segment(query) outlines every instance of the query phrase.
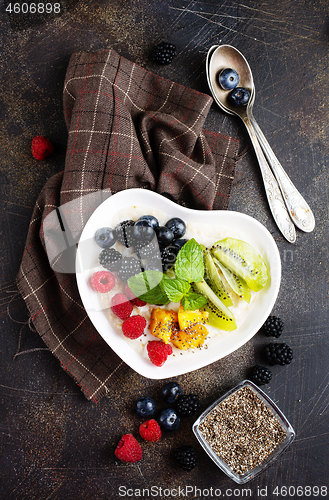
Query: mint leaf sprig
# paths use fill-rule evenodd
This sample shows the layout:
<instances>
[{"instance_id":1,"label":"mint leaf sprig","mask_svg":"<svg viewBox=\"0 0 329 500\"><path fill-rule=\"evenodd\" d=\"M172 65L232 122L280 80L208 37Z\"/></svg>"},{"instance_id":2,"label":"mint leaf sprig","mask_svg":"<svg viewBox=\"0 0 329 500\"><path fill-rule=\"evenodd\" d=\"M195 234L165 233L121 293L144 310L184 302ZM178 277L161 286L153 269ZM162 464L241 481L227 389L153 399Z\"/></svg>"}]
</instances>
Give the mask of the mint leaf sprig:
<instances>
[{"instance_id":1,"label":"mint leaf sprig","mask_svg":"<svg viewBox=\"0 0 329 500\"><path fill-rule=\"evenodd\" d=\"M207 303L207 299L203 296L195 292L191 288L191 283L203 281L204 273L204 265L202 251L200 246L193 237L184 245L178 253L175 265L175 278L170 278L161 272L152 270L142 272L135 276L128 279L128 285L132 292L138 297L148 303L158 305L165 305L171 302L181 302L185 311L199 309Z\"/></svg>"}]
</instances>

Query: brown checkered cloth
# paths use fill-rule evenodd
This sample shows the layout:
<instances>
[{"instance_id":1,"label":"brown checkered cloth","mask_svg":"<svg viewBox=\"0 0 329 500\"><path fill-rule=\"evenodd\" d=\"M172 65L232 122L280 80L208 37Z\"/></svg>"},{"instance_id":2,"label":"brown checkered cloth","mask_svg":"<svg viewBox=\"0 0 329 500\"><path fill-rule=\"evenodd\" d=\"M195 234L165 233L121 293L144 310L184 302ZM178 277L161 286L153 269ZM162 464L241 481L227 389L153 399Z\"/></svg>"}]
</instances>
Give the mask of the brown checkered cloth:
<instances>
[{"instance_id":1,"label":"brown checkered cloth","mask_svg":"<svg viewBox=\"0 0 329 500\"><path fill-rule=\"evenodd\" d=\"M211 97L182 86L151 73L122 57L112 50L105 50L98 53L78 53L72 55L66 74L64 90L64 112L69 134L65 170L51 178L44 187L36 203L17 280L19 290L28 307L32 322L47 346L60 362L63 369L73 377L87 398L96 402L108 393L127 367L103 340L92 324L81 302L73 269L66 269L50 263L44 226L46 216L58 215L60 208L62 217L53 217L54 230L71 230L70 248L74 250L82 230L91 213L104 198L121 190L138 187L156 191L181 204L197 209L227 209L237 156L238 140L202 129L212 101ZM63 227L63 213L66 218Z\"/></svg>"}]
</instances>

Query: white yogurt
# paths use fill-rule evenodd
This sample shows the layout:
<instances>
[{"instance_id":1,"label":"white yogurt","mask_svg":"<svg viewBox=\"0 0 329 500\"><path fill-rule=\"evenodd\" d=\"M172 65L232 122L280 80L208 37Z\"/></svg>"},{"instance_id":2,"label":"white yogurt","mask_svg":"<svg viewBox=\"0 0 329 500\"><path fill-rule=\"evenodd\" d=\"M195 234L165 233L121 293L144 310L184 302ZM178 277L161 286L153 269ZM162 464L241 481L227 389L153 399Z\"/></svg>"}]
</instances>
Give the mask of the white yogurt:
<instances>
[{"instance_id":1,"label":"white yogurt","mask_svg":"<svg viewBox=\"0 0 329 500\"><path fill-rule=\"evenodd\" d=\"M129 344L129 346L147 358L148 358L146 347L148 340L157 340L150 332L147 327L145 332L140 338L133 340L127 339L122 333L121 326L123 321L114 315L110 307L111 297L120 292L124 293L124 285L118 281L113 289L107 293L98 293L100 306L114 330ZM200 244L210 248L217 241L224 238L229 237L239 238L239 234L227 228L202 223L188 222L184 238L189 239L193 238ZM139 206L133 206L126 209L118 211L116 214L110 217L109 224L113 228L120 222L129 219L136 221L139 217L146 214L155 216L158 220L160 225L164 225L172 217L156 209L151 210L147 208ZM251 291L251 299L249 304L233 292L231 296L234 305L228 309L230 309L236 321L237 327L241 326L247 315L252 303L257 299L257 294ZM228 335L231 333L206 325L209 334L204 344L200 349L206 349L210 347L220 338L224 335ZM146 318L148 325L150 320L152 309L160 306L153 306L148 304L142 307L134 307L132 315L139 314ZM116 243L114 247L119 250L122 254L127 255L132 254L132 249L128 249L119 243ZM187 351L180 350L173 346L173 355L177 354L185 356L193 353L194 349L190 349ZM161 307L178 311L179 303L170 303ZM91 276L94 272L104 269L97 263L98 253L95 257L95 266L91 271ZM224 277L221 278L225 281Z\"/></svg>"}]
</instances>

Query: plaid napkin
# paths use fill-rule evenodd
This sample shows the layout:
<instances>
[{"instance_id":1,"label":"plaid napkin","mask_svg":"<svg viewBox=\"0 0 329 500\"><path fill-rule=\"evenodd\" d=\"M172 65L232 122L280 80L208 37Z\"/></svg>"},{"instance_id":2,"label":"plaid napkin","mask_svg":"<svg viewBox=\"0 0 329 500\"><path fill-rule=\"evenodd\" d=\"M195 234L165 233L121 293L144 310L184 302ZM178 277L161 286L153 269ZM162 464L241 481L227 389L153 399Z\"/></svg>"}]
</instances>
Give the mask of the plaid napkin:
<instances>
[{"instance_id":1,"label":"plaid napkin","mask_svg":"<svg viewBox=\"0 0 329 500\"><path fill-rule=\"evenodd\" d=\"M227 208L237 158L238 140L202 129L212 101L211 97L189 89L151 73L122 57L112 50L105 50L98 53L78 53L72 55L66 74L63 99L65 117L68 129L68 144L64 171L54 176L47 182L38 198L29 228L26 244L17 280L19 290L28 307L32 322L47 346L60 362L63 369L73 377L87 398L96 402L108 393L127 367L103 340L92 324L80 300L74 272L74 252L82 230L90 215L103 200L121 190L138 187L156 191L185 206L206 210Z\"/></svg>"}]
</instances>

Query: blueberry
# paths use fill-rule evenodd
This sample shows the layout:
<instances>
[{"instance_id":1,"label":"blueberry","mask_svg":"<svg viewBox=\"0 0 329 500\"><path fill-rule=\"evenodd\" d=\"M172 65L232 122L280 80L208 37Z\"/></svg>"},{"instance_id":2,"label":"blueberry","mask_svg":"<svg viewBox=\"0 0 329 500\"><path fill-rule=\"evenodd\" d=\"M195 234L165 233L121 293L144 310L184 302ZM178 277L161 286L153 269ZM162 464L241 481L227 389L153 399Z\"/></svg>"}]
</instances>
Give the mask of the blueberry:
<instances>
[{"instance_id":1,"label":"blueberry","mask_svg":"<svg viewBox=\"0 0 329 500\"><path fill-rule=\"evenodd\" d=\"M174 239L174 235L171 229L166 226L159 226L156 231L159 246L162 247L168 246L173 240Z\"/></svg>"},{"instance_id":2,"label":"blueberry","mask_svg":"<svg viewBox=\"0 0 329 500\"><path fill-rule=\"evenodd\" d=\"M178 383L174 382L170 382L164 386L162 390L162 398L165 402L170 403L174 403L182 394L182 389L180 385Z\"/></svg>"},{"instance_id":3,"label":"blueberry","mask_svg":"<svg viewBox=\"0 0 329 500\"><path fill-rule=\"evenodd\" d=\"M239 107L244 106L248 103L250 98L250 94L248 90L242 87L237 87L231 91L228 97L230 102L234 105Z\"/></svg>"},{"instance_id":4,"label":"blueberry","mask_svg":"<svg viewBox=\"0 0 329 500\"><path fill-rule=\"evenodd\" d=\"M185 222L181 219L177 217L176 217L166 221L168 222L164 225L172 231L174 235L174 239L176 239L180 238L185 234L186 230L186 226Z\"/></svg>"},{"instance_id":5,"label":"blueberry","mask_svg":"<svg viewBox=\"0 0 329 500\"><path fill-rule=\"evenodd\" d=\"M174 246L178 248L179 251L188 240L183 238L178 238L180 239L175 240L172 242L172 246Z\"/></svg>"},{"instance_id":6,"label":"blueberry","mask_svg":"<svg viewBox=\"0 0 329 500\"><path fill-rule=\"evenodd\" d=\"M154 228L149 225L147 220L143 219L141 219L136 222L133 229L133 234L135 239L141 241L148 242L153 238L154 234Z\"/></svg>"},{"instance_id":7,"label":"blueberry","mask_svg":"<svg viewBox=\"0 0 329 500\"><path fill-rule=\"evenodd\" d=\"M171 408L166 408L168 409L163 409L159 414L157 419L159 423L163 430L173 431L177 429L179 426L180 422L180 418L176 411L175 410Z\"/></svg>"},{"instance_id":8,"label":"blueberry","mask_svg":"<svg viewBox=\"0 0 329 500\"><path fill-rule=\"evenodd\" d=\"M220 73L218 78L220 86L225 90L231 90L235 88L238 84L239 82L239 76L237 72L233 69L229 68L224 68Z\"/></svg>"},{"instance_id":9,"label":"blueberry","mask_svg":"<svg viewBox=\"0 0 329 500\"><path fill-rule=\"evenodd\" d=\"M149 397L145 396L147 397L142 397L138 399L135 403L135 412L140 416L144 417L148 417L153 415L155 411L155 404L153 400Z\"/></svg>"},{"instance_id":10,"label":"blueberry","mask_svg":"<svg viewBox=\"0 0 329 500\"><path fill-rule=\"evenodd\" d=\"M116 239L115 235L112 228L108 227L104 227L99 229L98 229L95 234L95 239L97 244L102 248L108 248L112 246L115 243Z\"/></svg>"},{"instance_id":11,"label":"blueberry","mask_svg":"<svg viewBox=\"0 0 329 500\"><path fill-rule=\"evenodd\" d=\"M142 215L138 220L138 221L143 220L147 221L148 225L155 229L158 227L159 227L159 223L156 217L155 217L151 215Z\"/></svg>"}]
</instances>

